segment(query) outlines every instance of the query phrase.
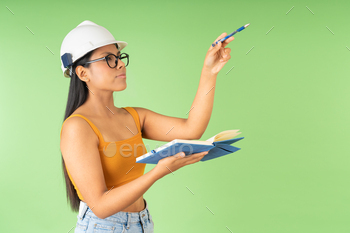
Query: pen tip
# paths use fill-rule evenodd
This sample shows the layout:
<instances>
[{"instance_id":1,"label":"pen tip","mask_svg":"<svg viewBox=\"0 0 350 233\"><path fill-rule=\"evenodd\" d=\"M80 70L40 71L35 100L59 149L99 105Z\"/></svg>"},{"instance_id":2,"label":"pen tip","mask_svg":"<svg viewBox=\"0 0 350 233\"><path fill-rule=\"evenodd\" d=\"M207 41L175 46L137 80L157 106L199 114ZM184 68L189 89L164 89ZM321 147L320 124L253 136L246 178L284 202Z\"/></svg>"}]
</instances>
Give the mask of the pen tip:
<instances>
[{"instance_id":1,"label":"pen tip","mask_svg":"<svg viewBox=\"0 0 350 233\"><path fill-rule=\"evenodd\" d=\"M249 26L250 24L251 23L247 24L244 26L245 28Z\"/></svg>"}]
</instances>

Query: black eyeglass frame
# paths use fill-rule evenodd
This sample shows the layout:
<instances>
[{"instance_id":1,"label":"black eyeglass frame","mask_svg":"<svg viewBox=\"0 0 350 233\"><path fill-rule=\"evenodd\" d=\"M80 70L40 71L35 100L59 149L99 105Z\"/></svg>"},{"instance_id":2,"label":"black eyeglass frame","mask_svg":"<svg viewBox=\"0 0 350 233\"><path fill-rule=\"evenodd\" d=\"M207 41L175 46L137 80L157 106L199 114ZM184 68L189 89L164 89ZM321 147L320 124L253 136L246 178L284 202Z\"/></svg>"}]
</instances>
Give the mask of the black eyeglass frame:
<instances>
[{"instance_id":1,"label":"black eyeglass frame","mask_svg":"<svg viewBox=\"0 0 350 233\"><path fill-rule=\"evenodd\" d=\"M117 67L118 62L119 58L121 61L122 55L125 55L125 57L122 57L127 59L127 64L124 66L127 67L129 63L129 54L125 53L122 53L118 56L117 56L114 54L109 54L106 56L101 58L86 62L85 64L90 63L97 62L95 61L105 60L107 64L110 68L114 68ZM112 56L110 55L115 56L116 60L115 66L113 67L111 67L107 59L108 56Z\"/></svg>"}]
</instances>

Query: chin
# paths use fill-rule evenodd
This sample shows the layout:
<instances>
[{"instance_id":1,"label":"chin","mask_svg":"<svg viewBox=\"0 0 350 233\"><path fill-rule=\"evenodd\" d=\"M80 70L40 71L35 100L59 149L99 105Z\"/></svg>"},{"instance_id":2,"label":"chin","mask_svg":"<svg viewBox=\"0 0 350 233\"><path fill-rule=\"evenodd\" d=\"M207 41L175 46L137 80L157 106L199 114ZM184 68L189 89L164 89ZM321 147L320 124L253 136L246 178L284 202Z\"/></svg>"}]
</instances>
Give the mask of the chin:
<instances>
[{"instance_id":1,"label":"chin","mask_svg":"<svg viewBox=\"0 0 350 233\"><path fill-rule=\"evenodd\" d=\"M120 87L116 90L114 91L122 91L126 89L126 84L124 87Z\"/></svg>"}]
</instances>

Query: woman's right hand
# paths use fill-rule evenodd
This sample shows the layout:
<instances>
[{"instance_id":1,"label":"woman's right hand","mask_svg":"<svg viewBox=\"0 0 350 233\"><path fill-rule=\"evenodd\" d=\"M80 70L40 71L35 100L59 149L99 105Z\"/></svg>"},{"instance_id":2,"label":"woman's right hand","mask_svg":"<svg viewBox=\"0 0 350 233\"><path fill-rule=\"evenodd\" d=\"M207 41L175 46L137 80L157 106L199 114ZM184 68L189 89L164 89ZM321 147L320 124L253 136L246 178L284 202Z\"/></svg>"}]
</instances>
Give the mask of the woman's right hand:
<instances>
[{"instance_id":1,"label":"woman's right hand","mask_svg":"<svg viewBox=\"0 0 350 233\"><path fill-rule=\"evenodd\" d=\"M181 156L181 152L176 154L172 156L169 156L158 161L158 163L155 168L155 169L160 177L160 178L175 171L184 166L195 163L201 160L209 151L203 151L203 152L191 154L186 156Z\"/></svg>"}]
</instances>

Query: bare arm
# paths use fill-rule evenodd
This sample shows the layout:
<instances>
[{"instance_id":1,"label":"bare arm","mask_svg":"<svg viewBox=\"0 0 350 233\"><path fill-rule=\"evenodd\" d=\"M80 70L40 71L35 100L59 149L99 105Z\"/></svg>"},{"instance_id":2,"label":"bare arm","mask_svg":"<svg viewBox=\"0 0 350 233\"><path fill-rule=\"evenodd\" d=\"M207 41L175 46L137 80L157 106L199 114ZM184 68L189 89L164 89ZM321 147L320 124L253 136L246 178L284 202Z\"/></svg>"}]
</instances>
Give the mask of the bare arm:
<instances>
[{"instance_id":1,"label":"bare arm","mask_svg":"<svg viewBox=\"0 0 350 233\"><path fill-rule=\"evenodd\" d=\"M124 209L133 203L147 191L152 184L162 176L153 169L149 172L125 185L115 188L109 191L106 186L98 149L98 138L90 126L84 119L77 117L72 117L65 122L62 129L61 140L60 146L64 161L69 173L88 206L90 207L96 216L102 219L114 214Z\"/></svg>"},{"instance_id":2,"label":"bare arm","mask_svg":"<svg viewBox=\"0 0 350 233\"><path fill-rule=\"evenodd\" d=\"M95 206L98 210L101 219L105 218L114 214L124 209L129 206L141 197L157 180L161 178L161 177L156 171L154 167L153 169L140 177L128 183L116 188L111 189L111 190L104 193L98 200ZM91 205L90 208L94 208Z\"/></svg>"},{"instance_id":3,"label":"bare arm","mask_svg":"<svg viewBox=\"0 0 350 233\"><path fill-rule=\"evenodd\" d=\"M231 48L225 48L230 42L234 40L234 37L230 37L223 42L218 44L214 47L210 46L206 55L204 62L197 92L189 113L189 116L187 120L187 126L192 132L196 132L196 135L202 135L205 131L209 122L211 115L213 107L215 88L217 75L219 72L228 61L232 57L230 56ZM222 33L214 42L226 36L228 33Z\"/></svg>"},{"instance_id":4,"label":"bare arm","mask_svg":"<svg viewBox=\"0 0 350 233\"><path fill-rule=\"evenodd\" d=\"M202 135L205 131L210 119L213 107L214 97L216 78L217 74L212 74L203 68L196 96L192 105L194 108L189 113L188 119L168 116L160 114L145 108L137 107L133 107L138 113L143 126L142 132L143 138L161 141L171 141L175 139L186 139L190 140L195 139L200 139Z\"/></svg>"},{"instance_id":5,"label":"bare arm","mask_svg":"<svg viewBox=\"0 0 350 233\"><path fill-rule=\"evenodd\" d=\"M193 102L189 110L188 118L179 118L162 115L144 108L134 107L139 113L141 122L143 123L143 137L149 139L161 141L170 141L176 139L200 139L207 128L213 108L215 88L217 75L218 73L228 61L232 57L230 56L231 48L225 48L235 37L231 37L222 43L217 44L215 47L210 46L204 61L200 79L198 89ZM226 36L228 34L223 32L214 42Z\"/></svg>"},{"instance_id":6,"label":"bare arm","mask_svg":"<svg viewBox=\"0 0 350 233\"><path fill-rule=\"evenodd\" d=\"M201 138L202 135L205 131L209 123L212 112L214 100L215 89L217 74L213 74L204 68L202 70L201 77L199 83L198 89L193 102L189 111L189 115L186 123L191 132L194 132L197 138Z\"/></svg>"}]
</instances>

